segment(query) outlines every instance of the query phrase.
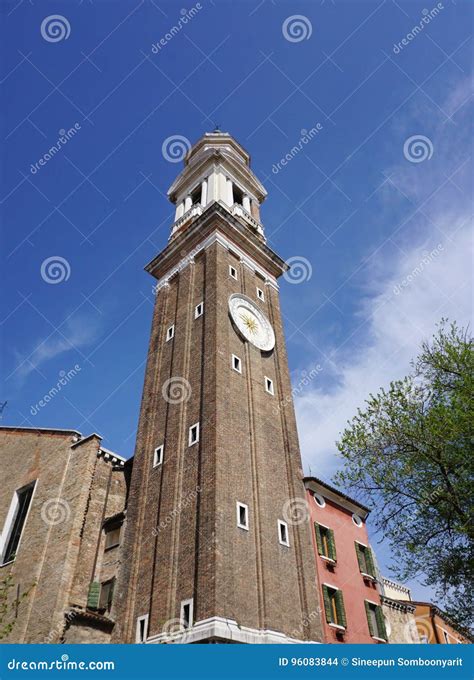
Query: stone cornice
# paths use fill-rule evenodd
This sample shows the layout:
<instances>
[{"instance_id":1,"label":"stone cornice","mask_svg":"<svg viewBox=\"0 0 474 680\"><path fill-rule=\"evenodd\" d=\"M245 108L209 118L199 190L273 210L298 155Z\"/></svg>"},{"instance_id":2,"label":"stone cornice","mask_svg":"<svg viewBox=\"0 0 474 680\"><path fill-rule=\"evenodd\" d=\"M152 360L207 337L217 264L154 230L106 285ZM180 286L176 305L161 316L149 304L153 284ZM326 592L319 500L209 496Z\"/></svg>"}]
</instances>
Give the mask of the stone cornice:
<instances>
[{"instance_id":1,"label":"stone cornice","mask_svg":"<svg viewBox=\"0 0 474 680\"><path fill-rule=\"evenodd\" d=\"M277 287L276 278L288 269L286 263L240 220L232 215L227 208L215 202L210 204L203 213L187 226L185 230L172 239L164 250L155 257L145 268L153 277L161 280L157 287L162 287L172 275L189 265L197 254L216 240L218 233L220 238L220 242L241 258L242 262L260 274L268 284Z\"/></svg>"},{"instance_id":2,"label":"stone cornice","mask_svg":"<svg viewBox=\"0 0 474 680\"><path fill-rule=\"evenodd\" d=\"M405 613L415 613L416 608L411 602L407 601L395 600L391 598L381 595L381 602L386 605L392 609L404 612Z\"/></svg>"}]
</instances>

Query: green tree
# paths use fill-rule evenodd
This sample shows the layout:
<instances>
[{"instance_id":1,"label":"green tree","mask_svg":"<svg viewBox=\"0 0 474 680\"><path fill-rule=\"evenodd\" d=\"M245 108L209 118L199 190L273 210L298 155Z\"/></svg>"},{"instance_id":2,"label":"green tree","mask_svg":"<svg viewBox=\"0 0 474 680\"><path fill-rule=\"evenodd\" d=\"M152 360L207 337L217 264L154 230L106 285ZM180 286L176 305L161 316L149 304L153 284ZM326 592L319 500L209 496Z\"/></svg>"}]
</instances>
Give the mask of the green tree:
<instances>
[{"instance_id":1,"label":"green tree","mask_svg":"<svg viewBox=\"0 0 474 680\"><path fill-rule=\"evenodd\" d=\"M431 342L423 342L419 357L413 362L411 374L404 379L392 382L387 390L381 389L377 395L370 395L365 405L348 424L337 446L344 460L344 467L336 476L336 481L358 493L376 509L373 514L376 530L389 541L395 559L393 573L400 579L417 578L426 585L432 586L448 614L460 624L468 627L472 626L474 561L473 556L473 503L472 499L474 402L473 397L474 367L473 344L468 330L442 320Z\"/></svg>"}]
</instances>

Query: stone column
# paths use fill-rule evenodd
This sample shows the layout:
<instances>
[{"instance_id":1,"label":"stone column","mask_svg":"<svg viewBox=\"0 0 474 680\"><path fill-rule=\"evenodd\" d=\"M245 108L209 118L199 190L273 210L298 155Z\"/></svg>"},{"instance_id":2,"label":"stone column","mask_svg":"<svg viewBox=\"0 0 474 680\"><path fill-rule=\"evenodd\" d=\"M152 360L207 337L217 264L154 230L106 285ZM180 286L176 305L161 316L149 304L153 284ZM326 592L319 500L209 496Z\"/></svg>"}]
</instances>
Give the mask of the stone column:
<instances>
[{"instance_id":1,"label":"stone column","mask_svg":"<svg viewBox=\"0 0 474 680\"><path fill-rule=\"evenodd\" d=\"M192 204L192 199L190 195L189 195L185 197L184 210L185 213L191 208Z\"/></svg>"},{"instance_id":2,"label":"stone column","mask_svg":"<svg viewBox=\"0 0 474 680\"><path fill-rule=\"evenodd\" d=\"M184 203L182 200L176 207L175 221L182 217L184 213Z\"/></svg>"},{"instance_id":3,"label":"stone column","mask_svg":"<svg viewBox=\"0 0 474 680\"><path fill-rule=\"evenodd\" d=\"M232 206L234 202L233 198L233 194L232 181L230 178L226 178L226 203L230 206Z\"/></svg>"},{"instance_id":4,"label":"stone column","mask_svg":"<svg viewBox=\"0 0 474 680\"><path fill-rule=\"evenodd\" d=\"M202 206L206 206L207 202L207 194L208 184L207 179L202 180L201 191L201 204Z\"/></svg>"},{"instance_id":5,"label":"stone column","mask_svg":"<svg viewBox=\"0 0 474 680\"><path fill-rule=\"evenodd\" d=\"M249 214L251 210L250 203L250 197L246 194L244 194L243 199L243 207Z\"/></svg>"}]
</instances>

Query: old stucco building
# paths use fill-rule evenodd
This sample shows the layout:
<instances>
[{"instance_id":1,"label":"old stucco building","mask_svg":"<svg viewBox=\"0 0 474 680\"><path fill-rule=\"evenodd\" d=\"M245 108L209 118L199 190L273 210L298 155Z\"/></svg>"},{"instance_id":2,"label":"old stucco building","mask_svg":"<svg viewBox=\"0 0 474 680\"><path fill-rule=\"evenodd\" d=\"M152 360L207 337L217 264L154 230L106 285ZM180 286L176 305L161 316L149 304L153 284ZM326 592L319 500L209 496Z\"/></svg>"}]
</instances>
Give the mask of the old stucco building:
<instances>
[{"instance_id":1,"label":"old stucco building","mask_svg":"<svg viewBox=\"0 0 474 680\"><path fill-rule=\"evenodd\" d=\"M123 458L101 447L101 438L95 434L84 437L77 431L0 427L0 468L2 472L2 492L0 496L0 579L11 577L10 601L13 605L5 623L14 622L14 626L6 641L13 643L79 642L84 641L104 642L109 640L113 622L113 604L105 600L105 593L113 588L118 569L118 550L112 543L122 522L127 492L128 467ZM90 599L100 588L102 583L102 602L94 602Z\"/></svg>"}]
</instances>

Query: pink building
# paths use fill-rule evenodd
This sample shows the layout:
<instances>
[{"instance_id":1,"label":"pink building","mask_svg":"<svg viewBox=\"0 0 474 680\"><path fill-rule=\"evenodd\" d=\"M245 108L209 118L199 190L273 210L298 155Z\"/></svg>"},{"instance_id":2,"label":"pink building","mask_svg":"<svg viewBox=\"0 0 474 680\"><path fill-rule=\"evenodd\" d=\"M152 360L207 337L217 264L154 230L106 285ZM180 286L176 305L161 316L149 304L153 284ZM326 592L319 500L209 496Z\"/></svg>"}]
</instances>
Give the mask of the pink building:
<instances>
[{"instance_id":1,"label":"pink building","mask_svg":"<svg viewBox=\"0 0 474 680\"><path fill-rule=\"evenodd\" d=\"M387 634L377 580L377 570L375 560L370 546L365 522L369 512L367 508L329 485L314 477L305 477L305 484L309 506L317 576L323 609L324 642L329 643L387 643Z\"/></svg>"}]
</instances>

